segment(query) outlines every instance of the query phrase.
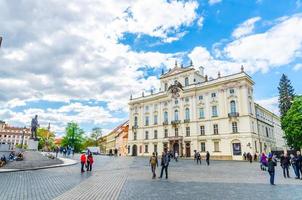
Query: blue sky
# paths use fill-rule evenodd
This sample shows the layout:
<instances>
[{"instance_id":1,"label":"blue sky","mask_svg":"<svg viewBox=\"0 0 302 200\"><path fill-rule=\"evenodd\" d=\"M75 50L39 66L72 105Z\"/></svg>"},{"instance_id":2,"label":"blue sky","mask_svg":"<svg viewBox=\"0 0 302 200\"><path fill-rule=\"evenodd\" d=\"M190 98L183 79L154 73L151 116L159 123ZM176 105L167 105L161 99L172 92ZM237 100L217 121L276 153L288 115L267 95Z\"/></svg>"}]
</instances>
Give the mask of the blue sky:
<instances>
[{"instance_id":1,"label":"blue sky","mask_svg":"<svg viewBox=\"0 0 302 200\"><path fill-rule=\"evenodd\" d=\"M250 74L255 82L254 96L258 103L277 113L277 86L282 73L288 74L297 94L302 94L302 83L300 79L302 72L302 0L212 0L188 1L158 0L154 1L142 0L127 0L117 3L112 0L105 1L91 0L84 5L78 0L71 2L48 0L42 4L34 0L22 1L0 1L0 35L4 38L0 54L0 119L16 126L29 125L31 119L35 114L39 115L41 126L47 126L49 121L58 135L63 135L64 128L69 121L76 121L88 133L95 126L102 127L105 134L128 118L128 100L131 93L135 96L140 95L142 91L148 92L152 88L159 89L158 78L163 67L166 71L174 65L175 60L187 66L192 59L195 67L202 65L208 75L215 77L219 71L224 75L239 72L241 64L245 66L245 70Z\"/></svg>"}]
</instances>

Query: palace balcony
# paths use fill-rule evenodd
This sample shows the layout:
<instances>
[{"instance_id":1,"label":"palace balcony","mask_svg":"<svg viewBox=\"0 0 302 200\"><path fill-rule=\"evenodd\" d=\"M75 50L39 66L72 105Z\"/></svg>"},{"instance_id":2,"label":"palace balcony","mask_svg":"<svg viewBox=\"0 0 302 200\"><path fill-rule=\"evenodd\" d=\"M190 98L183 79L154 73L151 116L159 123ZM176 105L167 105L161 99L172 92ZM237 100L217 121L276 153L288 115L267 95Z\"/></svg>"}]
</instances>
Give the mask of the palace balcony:
<instances>
[{"instance_id":1,"label":"palace balcony","mask_svg":"<svg viewBox=\"0 0 302 200\"><path fill-rule=\"evenodd\" d=\"M230 112L232 113L228 113L228 117L239 117L239 113L237 112Z\"/></svg>"},{"instance_id":2,"label":"palace balcony","mask_svg":"<svg viewBox=\"0 0 302 200\"><path fill-rule=\"evenodd\" d=\"M164 121L163 124L164 125L168 125L168 121Z\"/></svg>"},{"instance_id":3,"label":"palace balcony","mask_svg":"<svg viewBox=\"0 0 302 200\"><path fill-rule=\"evenodd\" d=\"M132 129L137 129L138 127L138 125L134 125L133 124Z\"/></svg>"},{"instance_id":4,"label":"palace balcony","mask_svg":"<svg viewBox=\"0 0 302 200\"><path fill-rule=\"evenodd\" d=\"M184 123L189 123L190 121L190 119L184 119Z\"/></svg>"},{"instance_id":5,"label":"palace balcony","mask_svg":"<svg viewBox=\"0 0 302 200\"><path fill-rule=\"evenodd\" d=\"M180 124L182 122L179 120L174 120L170 122L172 123L170 124L175 125Z\"/></svg>"}]
</instances>

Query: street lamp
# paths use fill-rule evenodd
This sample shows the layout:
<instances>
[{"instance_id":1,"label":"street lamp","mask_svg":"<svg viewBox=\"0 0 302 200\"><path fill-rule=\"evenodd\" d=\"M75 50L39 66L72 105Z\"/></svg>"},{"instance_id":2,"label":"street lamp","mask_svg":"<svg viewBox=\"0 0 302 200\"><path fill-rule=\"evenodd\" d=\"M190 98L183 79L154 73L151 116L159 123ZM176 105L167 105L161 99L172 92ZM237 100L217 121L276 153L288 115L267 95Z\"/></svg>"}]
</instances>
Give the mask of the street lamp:
<instances>
[{"instance_id":1,"label":"street lamp","mask_svg":"<svg viewBox=\"0 0 302 200\"><path fill-rule=\"evenodd\" d=\"M2 39L3 39L1 35L0 37L0 47L1 49Z\"/></svg>"},{"instance_id":2,"label":"street lamp","mask_svg":"<svg viewBox=\"0 0 302 200\"><path fill-rule=\"evenodd\" d=\"M22 131L22 138L21 149L23 149L24 137L26 129L26 127L24 127Z\"/></svg>"}]
</instances>

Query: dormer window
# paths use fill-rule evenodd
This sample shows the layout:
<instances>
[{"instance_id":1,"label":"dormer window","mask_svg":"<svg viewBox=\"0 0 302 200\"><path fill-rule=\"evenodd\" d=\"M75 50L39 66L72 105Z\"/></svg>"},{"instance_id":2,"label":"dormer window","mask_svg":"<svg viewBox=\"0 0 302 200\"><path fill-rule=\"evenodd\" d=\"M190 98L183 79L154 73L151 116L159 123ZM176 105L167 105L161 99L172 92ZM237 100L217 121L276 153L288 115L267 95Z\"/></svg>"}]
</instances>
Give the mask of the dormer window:
<instances>
[{"instance_id":1,"label":"dormer window","mask_svg":"<svg viewBox=\"0 0 302 200\"><path fill-rule=\"evenodd\" d=\"M166 92L168 88L168 84L166 83L165 82L164 87L164 88Z\"/></svg>"},{"instance_id":2,"label":"dormer window","mask_svg":"<svg viewBox=\"0 0 302 200\"><path fill-rule=\"evenodd\" d=\"M232 88L229 90L230 94L234 94L235 92L233 88Z\"/></svg>"},{"instance_id":3,"label":"dormer window","mask_svg":"<svg viewBox=\"0 0 302 200\"><path fill-rule=\"evenodd\" d=\"M185 86L189 86L189 78L187 76L185 79Z\"/></svg>"},{"instance_id":4,"label":"dormer window","mask_svg":"<svg viewBox=\"0 0 302 200\"><path fill-rule=\"evenodd\" d=\"M216 93L214 91L212 94L211 92L211 97L214 98L216 97Z\"/></svg>"}]
</instances>

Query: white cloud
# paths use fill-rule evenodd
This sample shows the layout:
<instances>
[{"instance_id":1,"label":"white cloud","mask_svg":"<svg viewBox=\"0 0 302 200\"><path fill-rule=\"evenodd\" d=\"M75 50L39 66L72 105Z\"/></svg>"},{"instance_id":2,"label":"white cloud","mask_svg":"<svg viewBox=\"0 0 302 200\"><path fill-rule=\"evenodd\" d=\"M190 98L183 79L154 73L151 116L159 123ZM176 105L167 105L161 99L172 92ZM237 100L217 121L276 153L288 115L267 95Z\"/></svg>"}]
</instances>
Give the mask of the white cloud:
<instances>
[{"instance_id":1,"label":"white cloud","mask_svg":"<svg viewBox=\"0 0 302 200\"><path fill-rule=\"evenodd\" d=\"M23 125L30 126L30 122L33 117L37 114L39 117L39 122L42 127L47 127L49 121L53 130L59 133L64 132L64 128L68 122L74 121L80 124L86 124L88 123L95 126L103 126L108 124L113 123L121 122L122 119L117 118L112 115L110 111L102 107L98 106L88 106L81 103L72 103L67 105L62 106L56 109L52 108L45 109L29 108L22 111L13 111L7 108L0 110L0 119L6 119L7 123L23 126Z\"/></svg>"},{"instance_id":2,"label":"white cloud","mask_svg":"<svg viewBox=\"0 0 302 200\"><path fill-rule=\"evenodd\" d=\"M144 67L158 68L171 63L171 60L181 57L183 53L138 52L132 50L129 46L118 42L128 33L140 35L147 35L156 38L162 42L172 42L178 40L186 34L183 28L197 22L198 16L196 12L198 7L197 1L135 0L127 0L117 3L113 0L100 1L94 0L84 4L81 0L69 1L60 1L52 0L42 3L32 0L18 2L10 1L1 1L0 6L0 25L4 40L1 50L0 59L0 94L0 101L2 110L1 117L6 120L21 123L27 123L29 116L36 112L48 120L52 120L57 128L62 128L62 123L57 123L59 119L65 123L73 119L80 122L87 121L96 124L113 122L117 120L107 113L116 110L128 111L128 102L130 93L139 94L144 89L149 89L153 87L160 87L154 81L155 77L145 78L139 68ZM24 110L24 112L13 112L11 109L25 104L30 101L45 100L55 102L70 102L70 100L87 101L92 100L105 101L109 107L104 110L99 110L94 106L72 105L79 109L84 109L79 111L74 118L65 113L53 110Z\"/></svg>"},{"instance_id":3,"label":"white cloud","mask_svg":"<svg viewBox=\"0 0 302 200\"><path fill-rule=\"evenodd\" d=\"M259 17L254 17L252 18L251 18L247 20L241 24L233 31L232 36L236 38L241 38L239 37L245 36L249 34L253 33L255 24L258 21L262 19Z\"/></svg>"},{"instance_id":4,"label":"white cloud","mask_svg":"<svg viewBox=\"0 0 302 200\"><path fill-rule=\"evenodd\" d=\"M298 71L302 69L302 63L299 63L295 65L293 69L296 71Z\"/></svg>"},{"instance_id":5,"label":"white cloud","mask_svg":"<svg viewBox=\"0 0 302 200\"><path fill-rule=\"evenodd\" d=\"M286 17L278 18L275 24L266 32L243 36L228 43L228 41L223 41L212 46L212 52L202 46L195 47L188 55L188 56L193 62L196 67L201 65L205 67L205 71L209 76L217 77L218 70L224 75L239 72L241 64L243 65L246 71L252 74L258 71L265 72L272 68L288 64L301 57L302 53L302 28L302 15L298 14L290 17ZM296 70L301 69L299 64L293 68Z\"/></svg>"},{"instance_id":6,"label":"white cloud","mask_svg":"<svg viewBox=\"0 0 302 200\"><path fill-rule=\"evenodd\" d=\"M260 70L263 72L267 72L270 68L277 67L287 64L291 63L301 52L302 48L302 32L300 31L302 28L302 15L298 14L290 17L279 19L278 23L266 32L262 33L255 34L240 38L226 45L224 49L224 55L228 58L237 62L246 63L250 66L250 71L253 72Z\"/></svg>"},{"instance_id":7,"label":"white cloud","mask_svg":"<svg viewBox=\"0 0 302 200\"><path fill-rule=\"evenodd\" d=\"M258 100L254 101L263 107L276 114L277 115L279 115L278 101L278 97L273 97L271 98Z\"/></svg>"},{"instance_id":8,"label":"white cloud","mask_svg":"<svg viewBox=\"0 0 302 200\"><path fill-rule=\"evenodd\" d=\"M212 5L222 2L222 0L210 0L207 2L211 5Z\"/></svg>"}]
</instances>

